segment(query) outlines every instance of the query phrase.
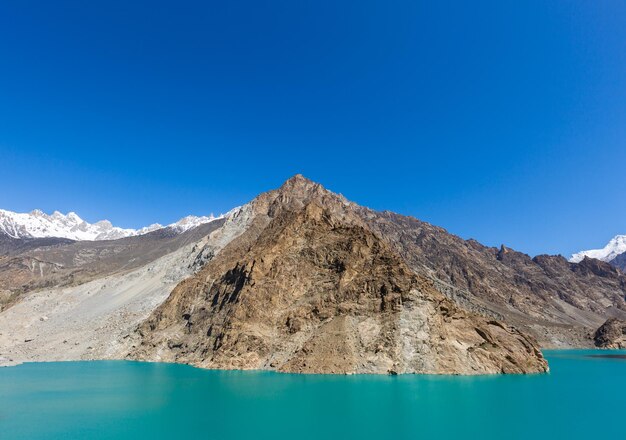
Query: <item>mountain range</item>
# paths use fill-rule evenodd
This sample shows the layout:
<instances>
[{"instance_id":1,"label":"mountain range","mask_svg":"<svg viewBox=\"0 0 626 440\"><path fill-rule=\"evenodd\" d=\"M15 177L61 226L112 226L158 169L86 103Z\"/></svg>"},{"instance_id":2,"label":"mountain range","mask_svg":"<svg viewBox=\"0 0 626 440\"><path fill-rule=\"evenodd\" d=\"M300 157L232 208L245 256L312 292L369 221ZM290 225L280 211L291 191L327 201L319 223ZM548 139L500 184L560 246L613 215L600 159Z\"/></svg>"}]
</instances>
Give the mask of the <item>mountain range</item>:
<instances>
[{"instance_id":1,"label":"mountain range","mask_svg":"<svg viewBox=\"0 0 626 440\"><path fill-rule=\"evenodd\" d=\"M441 228L411 217L364 208L297 174L275 190L264 193L222 217L187 228L165 227L116 239L77 241L62 237L0 235L0 363L78 359L132 359L186 363L206 368L235 369L262 369L306 373L431 373L464 374L543 372L548 369L540 348L584 348L609 339L626 318L626 276L611 264L585 255L572 262L560 256L540 255L533 258L504 246L494 248L455 236ZM609 321L602 332L601 339L594 336Z\"/></svg>"},{"instance_id":2,"label":"mountain range","mask_svg":"<svg viewBox=\"0 0 626 440\"><path fill-rule=\"evenodd\" d=\"M114 226L107 219L91 224L80 218L76 213L72 212L65 214L56 211L49 215L39 210L34 210L29 213L18 213L0 209L0 234L16 239L27 238L65 238L78 241L88 240L92 241L105 240L113 240L121 238L142 235L164 228L170 228L182 232L187 230L212 221L216 219L213 215L200 217L194 216L187 216L172 224L165 226L157 223L138 229L122 228Z\"/></svg>"}]
</instances>

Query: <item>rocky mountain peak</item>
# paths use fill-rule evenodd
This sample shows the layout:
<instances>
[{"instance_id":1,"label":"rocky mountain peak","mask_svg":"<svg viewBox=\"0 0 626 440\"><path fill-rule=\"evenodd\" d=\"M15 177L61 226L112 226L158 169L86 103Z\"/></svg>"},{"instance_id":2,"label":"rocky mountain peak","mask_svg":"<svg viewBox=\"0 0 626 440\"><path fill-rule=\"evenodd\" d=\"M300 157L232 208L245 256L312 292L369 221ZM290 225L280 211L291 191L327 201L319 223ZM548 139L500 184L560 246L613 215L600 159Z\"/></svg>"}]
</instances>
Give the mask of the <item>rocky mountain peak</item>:
<instances>
[{"instance_id":1,"label":"rocky mountain peak","mask_svg":"<svg viewBox=\"0 0 626 440\"><path fill-rule=\"evenodd\" d=\"M320 184L311 180L299 173L294 175L285 181L281 187L281 188L294 187L298 186L303 187L310 187L321 186Z\"/></svg>"},{"instance_id":2,"label":"rocky mountain peak","mask_svg":"<svg viewBox=\"0 0 626 440\"><path fill-rule=\"evenodd\" d=\"M342 196L334 193L326 189L322 185L304 177L299 173L286 181L277 189L263 193L254 199L250 204L254 212L269 216L272 219L284 211L296 211L301 209L313 201L335 213L345 213L346 208L351 204Z\"/></svg>"},{"instance_id":3,"label":"rocky mountain peak","mask_svg":"<svg viewBox=\"0 0 626 440\"><path fill-rule=\"evenodd\" d=\"M190 363L208 368L271 369L288 372L323 373L452 373L461 374L539 372L547 370L546 364L532 339L505 324L462 310L436 289L433 281L415 273L395 250L367 225L343 198L300 176L295 176L279 189L263 194L253 201L254 218L247 229L210 260L196 275L184 281L138 330L141 342L129 356L149 360L156 354L163 360Z\"/></svg>"},{"instance_id":4,"label":"rocky mountain peak","mask_svg":"<svg viewBox=\"0 0 626 440\"><path fill-rule=\"evenodd\" d=\"M297 174L285 181L281 187L277 189L278 195L286 200L298 200L303 203L307 202L314 197L331 193L327 190L322 185L307 178L300 174Z\"/></svg>"},{"instance_id":5,"label":"rocky mountain peak","mask_svg":"<svg viewBox=\"0 0 626 440\"><path fill-rule=\"evenodd\" d=\"M497 260L502 260L507 253L509 253L509 249L503 244L502 244L498 252L497 258L499 259Z\"/></svg>"}]
</instances>

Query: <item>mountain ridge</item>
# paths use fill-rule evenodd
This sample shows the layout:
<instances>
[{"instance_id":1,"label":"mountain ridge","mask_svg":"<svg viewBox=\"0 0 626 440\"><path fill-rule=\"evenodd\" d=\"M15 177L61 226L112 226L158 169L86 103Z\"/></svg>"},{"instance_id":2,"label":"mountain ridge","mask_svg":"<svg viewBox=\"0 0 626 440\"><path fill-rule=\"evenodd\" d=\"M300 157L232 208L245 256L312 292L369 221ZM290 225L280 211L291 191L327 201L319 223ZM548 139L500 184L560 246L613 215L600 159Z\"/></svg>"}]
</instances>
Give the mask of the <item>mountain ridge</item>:
<instances>
[{"instance_id":1,"label":"mountain ridge","mask_svg":"<svg viewBox=\"0 0 626 440\"><path fill-rule=\"evenodd\" d=\"M249 228L229 244L195 275L179 284L169 297L137 330L138 343L128 356L133 359L191 363L205 368L236 369L264 369L303 373L416 373L449 374L523 373L546 371L547 366L533 339L501 323L461 309L435 289L431 281L414 273L390 247L372 232L356 212L352 203L299 175L290 179L278 189L262 194L250 202L253 220Z\"/></svg>"},{"instance_id":2,"label":"mountain ridge","mask_svg":"<svg viewBox=\"0 0 626 440\"><path fill-rule=\"evenodd\" d=\"M468 374L545 371L538 348L592 348L594 332L609 319L626 320L626 276L612 265L589 257L575 264L560 256L539 255L534 258L506 247L494 248L450 234L443 228L389 211L378 212L359 205L298 174L276 189L262 193L218 222L189 231L184 242L159 239L165 230L109 242L30 241L0 264L0 276L21 276L38 287L19 296L0 315L0 356L8 354L18 359L133 359L189 363L208 368L258 368L297 372L343 373L366 372L426 372ZM100 311L94 322L118 321L140 296L142 313L135 313L127 334L101 332L79 317L96 300ZM97 268L97 273L62 285L45 270L57 275L77 265L79 270ZM127 286L126 302L108 306L108 297L117 294L109 279L115 279L115 286ZM162 274L179 274L154 291L153 266ZM67 356L54 344L65 338L79 341ZM117 254L135 261L129 269L109 257ZM71 307L50 300L58 296L77 303ZM116 262L105 272L99 265L109 261ZM154 255L145 261L136 257L147 253ZM141 250L135 247L134 239L141 241ZM99 347L95 353L82 347Z\"/></svg>"},{"instance_id":3,"label":"mountain ridge","mask_svg":"<svg viewBox=\"0 0 626 440\"><path fill-rule=\"evenodd\" d=\"M103 220L93 223L86 222L73 211L66 214L55 211L49 215L40 210L34 210L29 213L21 213L0 209L0 233L14 239L29 238L64 238L79 241L89 241L112 240L128 237L143 235L159 229L170 228L178 232L184 232L199 225L223 218L226 214L218 216L187 216L171 224L164 226L157 223L137 229L116 227L109 220Z\"/></svg>"}]
</instances>

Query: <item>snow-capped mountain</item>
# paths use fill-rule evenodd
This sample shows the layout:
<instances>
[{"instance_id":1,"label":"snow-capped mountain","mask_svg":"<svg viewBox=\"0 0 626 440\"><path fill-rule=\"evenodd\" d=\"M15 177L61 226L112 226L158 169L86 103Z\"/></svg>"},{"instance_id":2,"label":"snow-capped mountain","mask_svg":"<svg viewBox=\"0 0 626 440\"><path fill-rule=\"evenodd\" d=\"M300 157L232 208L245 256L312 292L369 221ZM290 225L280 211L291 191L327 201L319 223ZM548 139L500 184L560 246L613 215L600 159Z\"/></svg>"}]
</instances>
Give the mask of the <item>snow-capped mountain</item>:
<instances>
[{"instance_id":1,"label":"snow-capped mountain","mask_svg":"<svg viewBox=\"0 0 626 440\"><path fill-rule=\"evenodd\" d=\"M187 216L183 218L178 221L167 226L174 229L178 232L183 232L201 225L202 224L208 223L214 220L224 217L223 215L217 217L211 216Z\"/></svg>"},{"instance_id":2,"label":"snow-capped mountain","mask_svg":"<svg viewBox=\"0 0 626 440\"><path fill-rule=\"evenodd\" d=\"M581 262L585 256L608 262L612 261L618 256L626 252L626 235L618 235L609 241L609 242L604 248L584 251L573 254L569 261L574 262Z\"/></svg>"},{"instance_id":3,"label":"snow-capped mountain","mask_svg":"<svg viewBox=\"0 0 626 440\"><path fill-rule=\"evenodd\" d=\"M206 216L199 217L193 216L188 216L176 222L166 226L155 224L138 229L122 228L114 226L107 219L91 224L83 220L74 212L63 214L57 211L49 215L39 210L35 210L29 213L18 213L0 209L0 232L13 238L36 238L49 237L66 238L79 241L86 240L112 240L132 236L142 235L163 228L170 227L180 233L222 217Z\"/></svg>"}]
</instances>

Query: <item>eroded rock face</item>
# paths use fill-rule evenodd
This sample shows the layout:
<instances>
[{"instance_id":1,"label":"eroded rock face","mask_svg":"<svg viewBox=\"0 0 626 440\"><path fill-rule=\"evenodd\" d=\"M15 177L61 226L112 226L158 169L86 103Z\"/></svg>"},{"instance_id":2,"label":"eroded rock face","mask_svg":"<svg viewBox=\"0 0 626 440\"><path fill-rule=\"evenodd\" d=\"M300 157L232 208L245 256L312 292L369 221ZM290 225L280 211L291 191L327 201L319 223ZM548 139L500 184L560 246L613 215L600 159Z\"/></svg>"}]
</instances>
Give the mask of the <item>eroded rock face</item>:
<instances>
[{"instance_id":1,"label":"eroded rock face","mask_svg":"<svg viewBox=\"0 0 626 440\"><path fill-rule=\"evenodd\" d=\"M289 181L279 190L264 194L253 202L254 218L245 232L231 242L197 274L179 284L169 297L138 330L141 342L128 356L139 359L184 362L208 368L239 369L271 369L287 372L320 373L421 373L444 374L528 373L547 371L547 365L534 340L502 322L465 311L437 290L432 280L416 273L391 246L373 232L347 201L298 176Z\"/></svg>"},{"instance_id":2,"label":"eroded rock face","mask_svg":"<svg viewBox=\"0 0 626 440\"><path fill-rule=\"evenodd\" d=\"M622 349L626 348L626 321L619 320L614 318L608 320L595 332L594 339L595 345L601 348Z\"/></svg>"},{"instance_id":3,"label":"eroded rock face","mask_svg":"<svg viewBox=\"0 0 626 440\"><path fill-rule=\"evenodd\" d=\"M578 263L571 263L561 256L540 255L533 258L504 246L497 248L487 247L474 240L465 240L441 228L413 218L388 212L377 212L361 207L357 207L360 216L372 230L391 246L407 263L412 270L435 281L438 289L467 309L508 323L538 339L543 348L580 348L593 346L593 332L610 317L626 319L626 275L606 263L593 259L586 259Z\"/></svg>"}]
</instances>

